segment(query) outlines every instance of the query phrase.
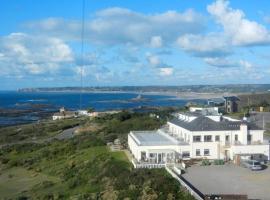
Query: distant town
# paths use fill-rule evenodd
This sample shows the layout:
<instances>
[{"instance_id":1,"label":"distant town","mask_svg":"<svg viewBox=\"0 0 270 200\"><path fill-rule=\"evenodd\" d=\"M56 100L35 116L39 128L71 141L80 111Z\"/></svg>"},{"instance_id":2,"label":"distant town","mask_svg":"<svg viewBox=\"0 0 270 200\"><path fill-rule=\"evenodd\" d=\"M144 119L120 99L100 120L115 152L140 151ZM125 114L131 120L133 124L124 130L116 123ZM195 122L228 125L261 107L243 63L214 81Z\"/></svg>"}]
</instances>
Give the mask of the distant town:
<instances>
[{"instance_id":1,"label":"distant town","mask_svg":"<svg viewBox=\"0 0 270 200\"><path fill-rule=\"evenodd\" d=\"M88 92L117 91L117 92L121 91L126 92L179 92L187 92L210 93L241 93L264 92L270 92L270 84L228 84L224 85L197 85L175 86L123 86L111 87L107 86L101 87L82 87L84 88L76 87L54 87L32 88L22 88L17 90L20 92L68 92L66 91L75 92L81 92L79 91Z\"/></svg>"}]
</instances>

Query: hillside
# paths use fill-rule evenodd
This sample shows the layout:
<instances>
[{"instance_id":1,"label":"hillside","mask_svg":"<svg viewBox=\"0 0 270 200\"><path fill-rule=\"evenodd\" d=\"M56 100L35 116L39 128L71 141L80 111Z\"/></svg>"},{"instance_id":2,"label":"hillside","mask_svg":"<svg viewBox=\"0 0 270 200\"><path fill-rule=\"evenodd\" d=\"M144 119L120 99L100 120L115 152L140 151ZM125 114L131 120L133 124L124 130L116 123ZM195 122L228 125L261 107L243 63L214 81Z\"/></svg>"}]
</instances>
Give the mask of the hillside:
<instances>
[{"instance_id":1,"label":"hillside","mask_svg":"<svg viewBox=\"0 0 270 200\"><path fill-rule=\"evenodd\" d=\"M154 129L163 124L167 116L167 111L159 113L162 119L151 118L148 113L140 114L124 112L113 115L109 115L92 120L86 119L74 119L73 124L80 124L81 130L76 136L68 140L43 140L46 134L40 128L30 129L33 125L26 125L19 127L7 127L4 132L1 128L0 140L3 145L7 139L10 144L11 134L15 138L20 137L13 131L18 129L26 135L28 133L35 136L39 143L35 143L27 137L15 140L12 146L3 146L0 152L0 196L4 198L15 199L111 199L194 199L182 189L178 182L171 177L165 170L161 169L150 170L144 169L134 170L123 151L115 152L110 152L106 146L106 142L114 140L116 138L120 138L123 145L126 143L126 137L129 130L150 129ZM48 123L47 130L53 129L55 123ZM66 128L61 125L64 121L59 124L59 131Z\"/></svg>"},{"instance_id":2,"label":"hillside","mask_svg":"<svg viewBox=\"0 0 270 200\"><path fill-rule=\"evenodd\" d=\"M242 108L248 106L259 106L265 104L270 104L270 93L254 93L250 94L246 94L238 95L239 99L240 99L239 106Z\"/></svg>"}]
</instances>

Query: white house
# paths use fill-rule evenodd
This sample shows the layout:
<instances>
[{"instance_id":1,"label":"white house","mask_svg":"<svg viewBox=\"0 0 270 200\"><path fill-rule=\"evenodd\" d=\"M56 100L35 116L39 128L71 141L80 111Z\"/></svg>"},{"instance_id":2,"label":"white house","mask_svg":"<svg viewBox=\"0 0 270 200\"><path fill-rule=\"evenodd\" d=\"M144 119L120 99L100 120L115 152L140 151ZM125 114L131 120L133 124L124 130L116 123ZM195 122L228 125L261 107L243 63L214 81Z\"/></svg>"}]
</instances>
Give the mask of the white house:
<instances>
[{"instance_id":1,"label":"white house","mask_svg":"<svg viewBox=\"0 0 270 200\"><path fill-rule=\"evenodd\" d=\"M72 118L77 116L77 113L72 111L66 111L64 107L63 107L61 108L60 108L59 112L53 114L52 119L54 120L58 120Z\"/></svg>"},{"instance_id":2,"label":"white house","mask_svg":"<svg viewBox=\"0 0 270 200\"><path fill-rule=\"evenodd\" d=\"M269 142L264 140L263 135L264 131L252 123L245 121L234 120L228 117L224 117L219 114L199 111L198 110L194 112L177 113L172 120L168 121L166 126L156 131L131 131L128 136L128 142L129 148L134 158L134 162L138 164L142 163L144 164L151 163L163 165L167 163L173 163L188 159L215 159L234 160L241 155L245 156L249 155L258 159L265 160L269 160Z\"/></svg>"}]
</instances>

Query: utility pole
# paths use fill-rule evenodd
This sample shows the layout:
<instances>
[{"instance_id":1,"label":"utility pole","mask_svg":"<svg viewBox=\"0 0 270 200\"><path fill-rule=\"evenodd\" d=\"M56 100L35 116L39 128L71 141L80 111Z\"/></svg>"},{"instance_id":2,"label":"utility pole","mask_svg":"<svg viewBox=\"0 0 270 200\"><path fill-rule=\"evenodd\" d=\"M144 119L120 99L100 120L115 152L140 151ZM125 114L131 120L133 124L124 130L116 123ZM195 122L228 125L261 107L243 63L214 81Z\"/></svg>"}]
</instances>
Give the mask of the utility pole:
<instances>
[{"instance_id":1,"label":"utility pole","mask_svg":"<svg viewBox=\"0 0 270 200\"><path fill-rule=\"evenodd\" d=\"M81 21L82 19L81 28L81 61L80 65L81 63L80 76L80 97L79 108L81 111L82 107L82 101L83 85L83 81L84 65L84 48L85 26L85 0L82 0L82 17Z\"/></svg>"}]
</instances>

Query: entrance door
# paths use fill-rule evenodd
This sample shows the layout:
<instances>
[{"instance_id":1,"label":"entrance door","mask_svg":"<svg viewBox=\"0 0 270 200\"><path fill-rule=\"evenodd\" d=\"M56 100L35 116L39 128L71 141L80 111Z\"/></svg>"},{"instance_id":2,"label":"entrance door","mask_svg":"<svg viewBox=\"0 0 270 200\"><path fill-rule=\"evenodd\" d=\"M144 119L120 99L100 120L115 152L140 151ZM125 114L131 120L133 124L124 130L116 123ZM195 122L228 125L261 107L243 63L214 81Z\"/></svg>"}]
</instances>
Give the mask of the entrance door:
<instances>
[{"instance_id":1,"label":"entrance door","mask_svg":"<svg viewBox=\"0 0 270 200\"><path fill-rule=\"evenodd\" d=\"M162 161L162 154L160 152L158 155L158 163L161 163Z\"/></svg>"},{"instance_id":2,"label":"entrance door","mask_svg":"<svg viewBox=\"0 0 270 200\"><path fill-rule=\"evenodd\" d=\"M231 160L230 159L230 151L229 150L225 150L225 161Z\"/></svg>"},{"instance_id":3,"label":"entrance door","mask_svg":"<svg viewBox=\"0 0 270 200\"><path fill-rule=\"evenodd\" d=\"M146 161L146 152L142 151L141 154L141 159L142 161Z\"/></svg>"}]
</instances>

